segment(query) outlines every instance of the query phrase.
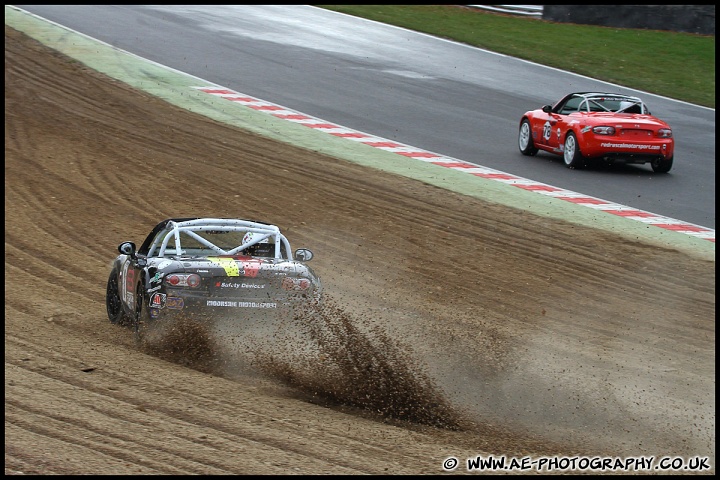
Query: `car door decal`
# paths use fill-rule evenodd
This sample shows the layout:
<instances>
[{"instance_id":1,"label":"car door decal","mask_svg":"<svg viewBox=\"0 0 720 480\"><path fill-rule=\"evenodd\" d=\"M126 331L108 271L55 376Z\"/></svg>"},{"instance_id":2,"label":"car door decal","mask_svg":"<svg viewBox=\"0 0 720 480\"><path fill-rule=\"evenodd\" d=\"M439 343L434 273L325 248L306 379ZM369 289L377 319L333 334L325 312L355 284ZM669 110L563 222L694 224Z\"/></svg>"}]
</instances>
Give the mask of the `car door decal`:
<instances>
[{"instance_id":1,"label":"car door decal","mask_svg":"<svg viewBox=\"0 0 720 480\"><path fill-rule=\"evenodd\" d=\"M120 283L122 291L122 297L129 308L134 310L135 306L134 287L135 271L130 268L130 261L126 260L121 270L121 276Z\"/></svg>"},{"instance_id":2,"label":"car door decal","mask_svg":"<svg viewBox=\"0 0 720 480\"><path fill-rule=\"evenodd\" d=\"M543 126L543 138L546 142L550 139L552 132L552 127L550 122L548 121L547 120Z\"/></svg>"}]
</instances>

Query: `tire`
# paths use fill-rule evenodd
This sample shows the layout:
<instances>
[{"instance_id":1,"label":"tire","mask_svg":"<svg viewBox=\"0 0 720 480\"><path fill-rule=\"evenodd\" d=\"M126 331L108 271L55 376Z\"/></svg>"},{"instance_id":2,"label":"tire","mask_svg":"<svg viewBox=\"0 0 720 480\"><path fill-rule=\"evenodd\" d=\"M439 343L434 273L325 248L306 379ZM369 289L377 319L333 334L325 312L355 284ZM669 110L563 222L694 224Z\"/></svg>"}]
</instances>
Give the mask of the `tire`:
<instances>
[{"instance_id":1,"label":"tire","mask_svg":"<svg viewBox=\"0 0 720 480\"><path fill-rule=\"evenodd\" d=\"M580 150L575 134L571 131L569 131L565 139L563 157L565 165L569 168L574 169L580 169L584 167L585 163Z\"/></svg>"},{"instance_id":2,"label":"tire","mask_svg":"<svg viewBox=\"0 0 720 480\"><path fill-rule=\"evenodd\" d=\"M533 156L537 154L538 150L534 145L532 137L531 125L528 119L523 119L520 125L518 139L518 144L520 151L524 155L529 156Z\"/></svg>"},{"instance_id":3,"label":"tire","mask_svg":"<svg viewBox=\"0 0 720 480\"><path fill-rule=\"evenodd\" d=\"M651 165L653 171L657 173L666 173L670 171L673 165L674 156L667 159L659 157L654 160L652 160Z\"/></svg>"},{"instance_id":4,"label":"tire","mask_svg":"<svg viewBox=\"0 0 720 480\"><path fill-rule=\"evenodd\" d=\"M126 314L123 307L119 292L118 273L117 269L113 268L108 279L106 291L106 308L108 317L111 323L123 326L127 326L130 324L130 320Z\"/></svg>"}]
</instances>

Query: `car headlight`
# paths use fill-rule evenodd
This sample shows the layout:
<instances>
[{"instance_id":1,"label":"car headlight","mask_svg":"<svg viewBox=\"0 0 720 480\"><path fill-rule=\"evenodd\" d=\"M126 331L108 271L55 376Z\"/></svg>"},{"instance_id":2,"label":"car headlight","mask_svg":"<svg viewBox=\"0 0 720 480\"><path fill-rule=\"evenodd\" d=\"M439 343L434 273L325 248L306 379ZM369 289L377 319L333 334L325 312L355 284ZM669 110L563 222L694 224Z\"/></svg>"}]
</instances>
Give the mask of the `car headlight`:
<instances>
[{"instance_id":1,"label":"car headlight","mask_svg":"<svg viewBox=\"0 0 720 480\"><path fill-rule=\"evenodd\" d=\"M592 128L593 133L601 135L614 135L615 133L615 128L611 126L597 126Z\"/></svg>"},{"instance_id":2,"label":"car headlight","mask_svg":"<svg viewBox=\"0 0 720 480\"><path fill-rule=\"evenodd\" d=\"M672 138L672 130L667 128L663 128L658 130L657 135L661 138Z\"/></svg>"}]
</instances>

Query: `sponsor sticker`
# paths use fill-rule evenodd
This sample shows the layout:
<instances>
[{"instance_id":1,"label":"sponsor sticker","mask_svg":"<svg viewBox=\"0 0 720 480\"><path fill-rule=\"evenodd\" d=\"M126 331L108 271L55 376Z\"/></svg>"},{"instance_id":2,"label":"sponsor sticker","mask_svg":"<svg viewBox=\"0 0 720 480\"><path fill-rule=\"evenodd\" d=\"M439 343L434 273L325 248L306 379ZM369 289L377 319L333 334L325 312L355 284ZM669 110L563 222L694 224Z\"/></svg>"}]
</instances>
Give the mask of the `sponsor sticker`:
<instances>
[{"instance_id":1,"label":"sponsor sticker","mask_svg":"<svg viewBox=\"0 0 720 480\"><path fill-rule=\"evenodd\" d=\"M253 278L257 276L261 266L262 262L258 260L248 260L242 262L244 273L245 276Z\"/></svg>"},{"instance_id":2,"label":"sponsor sticker","mask_svg":"<svg viewBox=\"0 0 720 480\"><path fill-rule=\"evenodd\" d=\"M260 284L240 282L226 282L218 281L214 284L216 288L231 289L263 289L267 286L264 284Z\"/></svg>"},{"instance_id":3,"label":"sponsor sticker","mask_svg":"<svg viewBox=\"0 0 720 480\"><path fill-rule=\"evenodd\" d=\"M239 276L244 273L241 272L237 262L232 258L208 257L208 260L220 266L224 269L227 276Z\"/></svg>"},{"instance_id":4,"label":"sponsor sticker","mask_svg":"<svg viewBox=\"0 0 720 480\"><path fill-rule=\"evenodd\" d=\"M156 293L152 295L150 302L150 307L153 308L157 308L161 309L165 307L166 301L166 294L162 293Z\"/></svg>"},{"instance_id":5,"label":"sponsor sticker","mask_svg":"<svg viewBox=\"0 0 720 480\"><path fill-rule=\"evenodd\" d=\"M184 308L184 302L183 298L179 297L167 297L166 299L165 306L169 309L180 309Z\"/></svg>"},{"instance_id":6,"label":"sponsor sticker","mask_svg":"<svg viewBox=\"0 0 720 480\"><path fill-rule=\"evenodd\" d=\"M605 142L600 145L605 148L622 148L642 150L659 150L661 146L657 145L630 144L628 143L615 143Z\"/></svg>"},{"instance_id":7,"label":"sponsor sticker","mask_svg":"<svg viewBox=\"0 0 720 480\"><path fill-rule=\"evenodd\" d=\"M224 269L227 276L245 276L253 278L256 277L261 267L262 261L253 259L243 260L236 260L235 258L219 257L208 257L208 260L220 266ZM237 257L241 259L246 257Z\"/></svg>"},{"instance_id":8,"label":"sponsor sticker","mask_svg":"<svg viewBox=\"0 0 720 480\"><path fill-rule=\"evenodd\" d=\"M277 303L273 302L257 302L235 301L213 300L207 300L206 306L211 307L220 307L243 308L277 308Z\"/></svg>"}]
</instances>

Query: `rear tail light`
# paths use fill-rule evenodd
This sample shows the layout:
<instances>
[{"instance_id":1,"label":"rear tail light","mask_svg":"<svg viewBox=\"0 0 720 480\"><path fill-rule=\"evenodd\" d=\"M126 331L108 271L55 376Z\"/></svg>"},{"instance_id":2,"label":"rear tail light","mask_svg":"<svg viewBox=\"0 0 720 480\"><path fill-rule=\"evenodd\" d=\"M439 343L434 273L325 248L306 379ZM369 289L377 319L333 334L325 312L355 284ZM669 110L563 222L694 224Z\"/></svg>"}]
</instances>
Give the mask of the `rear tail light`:
<instances>
[{"instance_id":1,"label":"rear tail light","mask_svg":"<svg viewBox=\"0 0 720 480\"><path fill-rule=\"evenodd\" d=\"M664 129L659 129L657 133L660 138L672 138L672 131L671 129L663 128Z\"/></svg>"},{"instance_id":2,"label":"rear tail light","mask_svg":"<svg viewBox=\"0 0 720 480\"><path fill-rule=\"evenodd\" d=\"M306 290L310 288L311 284L310 280L303 278L295 278L285 277L282 282L282 288L285 290L298 291L302 291Z\"/></svg>"},{"instance_id":3,"label":"rear tail light","mask_svg":"<svg viewBox=\"0 0 720 480\"><path fill-rule=\"evenodd\" d=\"M596 134L603 135L614 135L615 133L615 128L611 126L595 126L597 127L593 127L592 131Z\"/></svg>"},{"instance_id":4,"label":"rear tail light","mask_svg":"<svg viewBox=\"0 0 720 480\"><path fill-rule=\"evenodd\" d=\"M200 286L201 281L201 277L196 274L171 274L165 277L166 284L175 287L186 287L195 288Z\"/></svg>"}]
</instances>

